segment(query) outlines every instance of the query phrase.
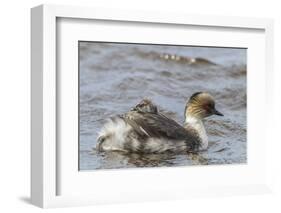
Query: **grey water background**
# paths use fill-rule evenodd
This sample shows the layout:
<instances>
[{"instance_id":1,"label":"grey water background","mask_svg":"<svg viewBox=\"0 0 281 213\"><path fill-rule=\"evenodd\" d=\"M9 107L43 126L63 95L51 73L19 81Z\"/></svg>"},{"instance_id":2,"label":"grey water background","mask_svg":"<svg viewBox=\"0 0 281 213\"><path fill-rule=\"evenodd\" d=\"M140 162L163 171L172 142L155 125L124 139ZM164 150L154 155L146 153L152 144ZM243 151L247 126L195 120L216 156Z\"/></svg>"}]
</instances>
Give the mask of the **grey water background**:
<instances>
[{"instance_id":1,"label":"grey water background","mask_svg":"<svg viewBox=\"0 0 281 213\"><path fill-rule=\"evenodd\" d=\"M242 48L229 48L182 46L154 45L111 43L83 42L79 41L80 103L79 170L86 170L146 167L175 166L222 164L238 164L247 162L246 119L246 76L247 50ZM183 113L186 101L193 93L199 91L207 91L215 97L217 109L223 113L225 117L215 116L208 117L204 122L209 139L209 147L207 151L194 154L152 154L148 155L113 153L97 153L94 149L98 132L104 123L105 119L115 115L124 113L129 110L145 97L150 99L159 106L161 111L182 124L184 119ZM193 61L197 56L199 60Z\"/></svg>"}]
</instances>

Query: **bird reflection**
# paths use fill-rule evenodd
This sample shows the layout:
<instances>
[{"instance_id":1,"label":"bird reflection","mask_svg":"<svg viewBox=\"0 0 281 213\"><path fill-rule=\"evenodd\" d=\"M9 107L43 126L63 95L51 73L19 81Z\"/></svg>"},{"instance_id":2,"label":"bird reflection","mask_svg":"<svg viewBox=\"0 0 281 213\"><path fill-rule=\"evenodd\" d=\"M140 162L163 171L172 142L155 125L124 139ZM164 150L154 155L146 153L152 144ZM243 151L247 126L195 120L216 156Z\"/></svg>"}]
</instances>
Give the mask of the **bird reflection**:
<instances>
[{"instance_id":1,"label":"bird reflection","mask_svg":"<svg viewBox=\"0 0 281 213\"><path fill-rule=\"evenodd\" d=\"M194 165L207 165L208 161L206 153L189 153L178 155L173 153L151 154L128 153L122 152L114 152L100 153L93 150L92 154L97 155L101 158L102 163L101 164L103 169L110 168L123 168L122 165L126 165L126 168L130 168L153 167L170 167L176 165L178 161L182 162L182 161L186 162L181 166Z\"/></svg>"}]
</instances>

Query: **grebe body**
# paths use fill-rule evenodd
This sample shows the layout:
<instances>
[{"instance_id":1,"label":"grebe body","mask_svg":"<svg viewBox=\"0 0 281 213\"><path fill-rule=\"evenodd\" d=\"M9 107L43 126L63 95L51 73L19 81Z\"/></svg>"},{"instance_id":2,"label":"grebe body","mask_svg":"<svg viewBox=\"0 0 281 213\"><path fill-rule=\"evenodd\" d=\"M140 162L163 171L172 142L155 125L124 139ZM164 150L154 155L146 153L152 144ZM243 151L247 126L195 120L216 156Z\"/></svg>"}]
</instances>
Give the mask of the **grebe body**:
<instances>
[{"instance_id":1,"label":"grebe body","mask_svg":"<svg viewBox=\"0 0 281 213\"><path fill-rule=\"evenodd\" d=\"M215 109L215 103L213 98L209 93L199 92L192 95L186 105L185 110L185 123L181 125L172 119L159 112L158 107L149 100L145 99L143 100L130 111L123 115L110 118L105 124L101 130L98 139L97 150L102 151L117 151L143 153L154 153L173 152L177 153L184 152L195 152L207 149L208 145L208 138L203 123L203 119L214 114L219 115L223 115Z\"/></svg>"}]
</instances>

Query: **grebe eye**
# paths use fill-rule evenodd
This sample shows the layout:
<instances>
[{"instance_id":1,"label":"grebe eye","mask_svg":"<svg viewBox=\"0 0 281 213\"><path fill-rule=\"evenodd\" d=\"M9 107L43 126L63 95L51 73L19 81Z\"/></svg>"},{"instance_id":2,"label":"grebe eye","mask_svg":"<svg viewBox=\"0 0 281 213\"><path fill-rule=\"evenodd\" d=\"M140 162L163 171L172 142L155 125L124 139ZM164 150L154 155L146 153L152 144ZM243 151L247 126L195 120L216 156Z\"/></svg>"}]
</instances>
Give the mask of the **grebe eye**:
<instances>
[{"instance_id":1,"label":"grebe eye","mask_svg":"<svg viewBox=\"0 0 281 213\"><path fill-rule=\"evenodd\" d=\"M204 105L204 109L209 112L211 112L214 107L214 104L212 103L208 103Z\"/></svg>"}]
</instances>

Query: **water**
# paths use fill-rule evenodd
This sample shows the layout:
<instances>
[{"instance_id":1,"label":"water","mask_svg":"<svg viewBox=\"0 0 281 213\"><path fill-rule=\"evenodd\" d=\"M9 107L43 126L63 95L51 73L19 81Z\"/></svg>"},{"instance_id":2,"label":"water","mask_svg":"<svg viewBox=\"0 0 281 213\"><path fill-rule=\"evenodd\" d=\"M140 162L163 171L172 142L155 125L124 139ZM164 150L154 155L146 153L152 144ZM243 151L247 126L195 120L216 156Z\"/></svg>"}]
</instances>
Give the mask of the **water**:
<instances>
[{"instance_id":1,"label":"water","mask_svg":"<svg viewBox=\"0 0 281 213\"><path fill-rule=\"evenodd\" d=\"M176 46L154 45L120 44L108 43L79 42L80 78L80 170L88 170L118 168L173 166L222 164L233 164L246 163L247 159L246 124L246 60L247 49ZM183 122L183 114L185 103L192 94L199 91L207 91L215 97L217 109L223 113L225 117L211 116L204 121L209 140L209 150L195 154L153 154L147 155L111 153L97 153L94 149L98 132L104 123L104 119L119 114L125 113L145 97L152 99L164 113L181 123ZM204 59L194 63L192 59L196 57Z\"/></svg>"}]
</instances>

